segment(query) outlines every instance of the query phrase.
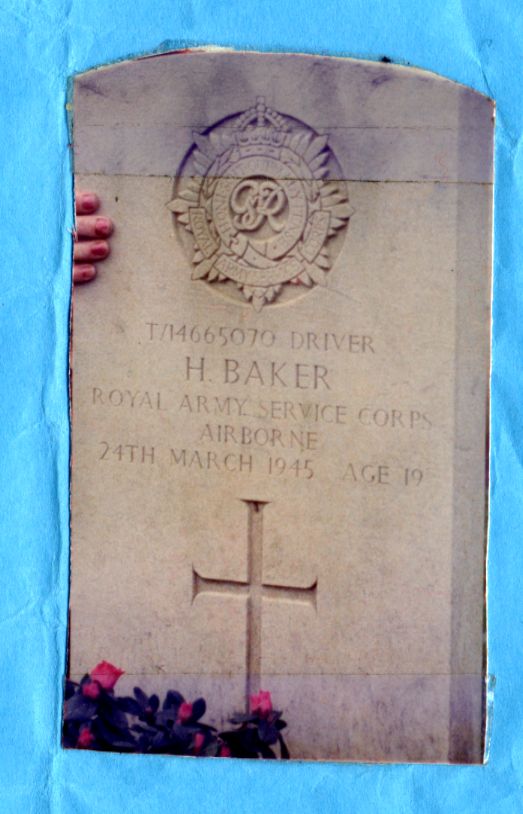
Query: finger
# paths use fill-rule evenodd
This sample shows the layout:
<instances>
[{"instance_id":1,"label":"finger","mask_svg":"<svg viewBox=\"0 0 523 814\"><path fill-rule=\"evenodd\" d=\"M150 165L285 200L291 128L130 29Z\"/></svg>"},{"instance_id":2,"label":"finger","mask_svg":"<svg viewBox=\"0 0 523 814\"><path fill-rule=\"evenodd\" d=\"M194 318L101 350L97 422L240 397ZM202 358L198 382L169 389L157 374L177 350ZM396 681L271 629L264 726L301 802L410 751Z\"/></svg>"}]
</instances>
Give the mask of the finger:
<instances>
[{"instance_id":1,"label":"finger","mask_svg":"<svg viewBox=\"0 0 523 814\"><path fill-rule=\"evenodd\" d=\"M105 217L89 216L78 216L76 223L76 238L86 238L107 237L111 235L113 231L113 224L110 218Z\"/></svg>"},{"instance_id":2,"label":"finger","mask_svg":"<svg viewBox=\"0 0 523 814\"><path fill-rule=\"evenodd\" d=\"M109 244L105 241L89 241L74 243L73 256L74 261L82 263L100 260L108 256L109 252Z\"/></svg>"},{"instance_id":3,"label":"finger","mask_svg":"<svg viewBox=\"0 0 523 814\"><path fill-rule=\"evenodd\" d=\"M88 191L78 191L75 195L75 199L76 215L87 215L96 212L100 205L100 201L98 197L95 193Z\"/></svg>"},{"instance_id":4,"label":"finger","mask_svg":"<svg viewBox=\"0 0 523 814\"><path fill-rule=\"evenodd\" d=\"M91 264L73 263L73 281L75 284L87 282L91 280L95 277L97 272L95 266Z\"/></svg>"}]
</instances>

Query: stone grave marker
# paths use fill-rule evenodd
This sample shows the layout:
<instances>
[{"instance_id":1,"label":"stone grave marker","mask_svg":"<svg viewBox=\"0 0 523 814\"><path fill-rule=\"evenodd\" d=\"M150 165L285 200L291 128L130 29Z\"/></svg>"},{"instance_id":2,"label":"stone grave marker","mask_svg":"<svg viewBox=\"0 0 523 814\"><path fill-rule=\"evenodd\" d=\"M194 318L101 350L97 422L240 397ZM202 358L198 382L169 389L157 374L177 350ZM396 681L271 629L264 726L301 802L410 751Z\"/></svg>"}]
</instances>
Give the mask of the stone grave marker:
<instances>
[{"instance_id":1,"label":"stone grave marker","mask_svg":"<svg viewBox=\"0 0 523 814\"><path fill-rule=\"evenodd\" d=\"M208 722L221 725L260 689L268 691L288 722L288 744L293 758L393 761L482 761L484 718L484 585L490 294L493 106L488 99L451 81L414 69L348 59L203 50L125 62L77 76L74 88L75 185L96 191L116 224L111 256L94 282L74 291L73 331L70 675L77 679L104 658L126 671L120 684L160 692L170 688L208 699Z\"/></svg>"}]
</instances>

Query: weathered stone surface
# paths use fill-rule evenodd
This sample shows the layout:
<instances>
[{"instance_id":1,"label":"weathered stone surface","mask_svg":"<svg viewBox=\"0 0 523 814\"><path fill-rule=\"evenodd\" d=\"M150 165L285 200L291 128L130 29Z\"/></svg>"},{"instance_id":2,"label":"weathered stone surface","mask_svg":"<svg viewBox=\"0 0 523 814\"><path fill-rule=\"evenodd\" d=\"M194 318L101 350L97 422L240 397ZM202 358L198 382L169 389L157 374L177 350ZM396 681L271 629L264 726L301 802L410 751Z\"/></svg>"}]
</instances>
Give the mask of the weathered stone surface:
<instances>
[{"instance_id":1,"label":"weathered stone surface","mask_svg":"<svg viewBox=\"0 0 523 814\"><path fill-rule=\"evenodd\" d=\"M77 184L96 189L117 225L110 258L94 283L75 291L73 343L71 674L79 676L103 658L127 670L127 681L153 690L176 686L189 695L207 694L211 722L222 722L260 687L271 690L277 707L285 710L292 756L318 759L480 761L482 756L485 488L491 231L492 103L476 93L430 74L388 65L316 57L199 52L124 63L77 77L75 88L75 152Z\"/></svg>"}]
</instances>

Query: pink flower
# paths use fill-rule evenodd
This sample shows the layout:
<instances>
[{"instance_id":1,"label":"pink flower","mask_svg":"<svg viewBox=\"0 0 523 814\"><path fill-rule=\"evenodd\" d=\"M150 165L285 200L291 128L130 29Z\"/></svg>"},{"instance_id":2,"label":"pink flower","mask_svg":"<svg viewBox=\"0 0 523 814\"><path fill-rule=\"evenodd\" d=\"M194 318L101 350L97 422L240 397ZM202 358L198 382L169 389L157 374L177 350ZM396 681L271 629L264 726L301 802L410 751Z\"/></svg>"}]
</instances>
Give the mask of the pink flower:
<instances>
[{"instance_id":1,"label":"pink flower","mask_svg":"<svg viewBox=\"0 0 523 814\"><path fill-rule=\"evenodd\" d=\"M99 685L104 689L109 691L113 689L120 676L125 672L106 661L102 661L93 668L90 673L90 678L98 682Z\"/></svg>"},{"instance_id":2,"label":"pink flower","mask_svg":"<svg viewBox=\"0 0 523 814\"><path fill-rule=\"evenodd\" d=\"M218 757L231 757L232 753L230 747L226 744L222 744L220 747L218 755L220 756Z\"/></svg>"},{"instance_id":3,"label":"pink flower","mask_svg":"<svg viewBox=\"0 0 523 814\"><path fill-rule=\"evenodd\" d=\"M258 694L254 694L250 696L250 708L252 713L257 715L261 718L267 718L272 711L273 710L271 696L270 692L266 691L260 690Z\"/></svg>"},{"instance_id":4,"label":"pink flower","mask_svg":"<svg viewBox=\"0 0 523 814\"><path fill-rule=\"evenodd\" d=\"M180 706L178 712L177 722L183 724L187 723L191 719L193 712L193 704L184 701Z\"/></svg>"},{"instance_id":5,"label":"pink flower","mask_svg":"<svg viewBox=\"0 0 523 814\"><path fill-rule=\"evenodd\" d=\"M87 680L82 686L81 690L83 695L93 700L98 698L100 694L101 687L99 682L95 680Z\"/></svg>"},{"instance_id":6,"label":"pink flower","mask_svg":"<svg viewBox=\"0 0 523 814\"><path fill-rule=\"evenodd\" d=\"M77 742L77 748L90 748L91 745L95 738L89 727L90 726L83 726L80 731Z\"/></svg>"},{"instance_id":7,"label":"pink flower","mask_svg":"<svg viewBox=\"0 0 523 814\"><path fill-rule=\"evenodd\" d=\"M193 749L195 755L199 755L203 747L205 741L205 737L203 733L197 732L194 737L193 744Z\"/></svg>"}]
</instances>

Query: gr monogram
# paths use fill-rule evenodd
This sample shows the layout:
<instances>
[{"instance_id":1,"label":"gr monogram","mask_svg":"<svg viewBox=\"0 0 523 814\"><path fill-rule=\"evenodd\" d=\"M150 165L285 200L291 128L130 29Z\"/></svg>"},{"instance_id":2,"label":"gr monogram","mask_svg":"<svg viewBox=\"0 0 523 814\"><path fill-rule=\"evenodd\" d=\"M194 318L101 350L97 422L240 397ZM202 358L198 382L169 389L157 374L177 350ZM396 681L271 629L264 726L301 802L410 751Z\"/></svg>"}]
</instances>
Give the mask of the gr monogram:
<instances>
[{"instance_id":1,"label":"gr monogram","mask_svg":"<svg viewBox=\"0 0 523 814\"><path fill-rule=\"evenodd\" d=\"M282 215L286 205L286 197L284 191L277 181L267 179L259 180L250 178L239 183L235 188L231 197L230 205L233 213L233 223L239 232L244 231L257 231L267 221L273 232L279 232L285 227L284 219L278 219L278 215Z\"/></svg>"}]
</instances>

